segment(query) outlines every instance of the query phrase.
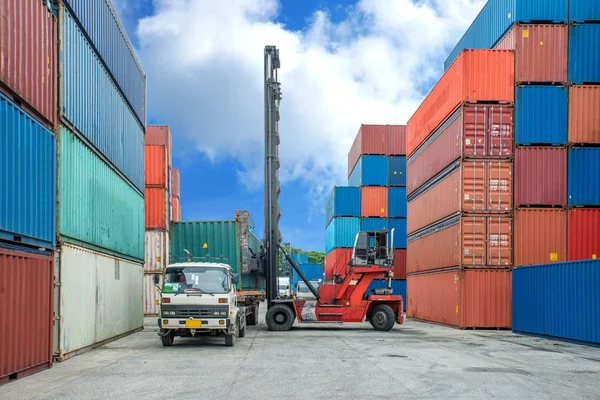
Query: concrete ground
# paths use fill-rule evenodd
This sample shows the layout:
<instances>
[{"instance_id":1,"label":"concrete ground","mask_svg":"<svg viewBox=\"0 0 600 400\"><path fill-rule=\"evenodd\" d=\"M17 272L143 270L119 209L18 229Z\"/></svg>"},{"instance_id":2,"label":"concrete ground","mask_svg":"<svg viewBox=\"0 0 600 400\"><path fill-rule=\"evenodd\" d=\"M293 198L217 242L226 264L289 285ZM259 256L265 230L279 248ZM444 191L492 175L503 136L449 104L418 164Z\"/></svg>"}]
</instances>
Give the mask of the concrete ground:
<instances>
[{"instance_id":1,"label":"concrete ground","mask_svg":"<svg viewBox=\"0 0 600 400\"><path fill-rule=\"evenodd\" d=\"M573 344L517 335L504 331L466 331L410 320L386 333L375 332L368 324L352 324L328 327L303 325L288 332L269 332L265 326L263 309L259 326L248 328L247 337L238 339L234 348L225 347L223 338L176 339L173 348L163 348L156 333L155 319L146 319L146 330L55 365L52 369L0 386L0 399L166 399L189 398L224 399L366 399L371 398L394 399L543 399L600 398L600 349Z\"/></svg>"}]
</instances>

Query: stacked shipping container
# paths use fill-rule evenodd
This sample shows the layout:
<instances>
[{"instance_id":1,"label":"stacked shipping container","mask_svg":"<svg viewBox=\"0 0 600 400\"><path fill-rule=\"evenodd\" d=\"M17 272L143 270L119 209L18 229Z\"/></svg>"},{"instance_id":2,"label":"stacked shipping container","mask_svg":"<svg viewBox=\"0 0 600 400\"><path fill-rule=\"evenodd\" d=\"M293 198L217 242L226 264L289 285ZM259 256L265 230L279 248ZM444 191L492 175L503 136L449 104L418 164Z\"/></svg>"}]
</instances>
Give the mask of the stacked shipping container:
<instances>
[{"instance_id":1,"label":"stacked shipping container","mask_svg":"<svg viewBox=\"0 0 600 400\"><path fill-rule=\"evenodd\" d=\"M510 270L512 266L513 118L513 53L506 51L467 50L461 53L408 122L408 252L407 269L408 297L407 314L411 317L468 328L510 328Z\"/></svg>"}]
</instances>

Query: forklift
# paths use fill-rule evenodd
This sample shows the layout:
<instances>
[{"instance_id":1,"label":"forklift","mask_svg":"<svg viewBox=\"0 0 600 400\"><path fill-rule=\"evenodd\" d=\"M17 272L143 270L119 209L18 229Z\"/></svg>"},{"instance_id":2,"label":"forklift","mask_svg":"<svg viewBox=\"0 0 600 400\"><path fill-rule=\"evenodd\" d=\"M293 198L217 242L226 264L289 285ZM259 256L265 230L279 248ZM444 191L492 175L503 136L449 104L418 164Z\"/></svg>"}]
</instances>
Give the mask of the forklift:
<instances>
[{"instance_id":1,"label":"forklift","mask_svg":"<svg viewBox=\"0 0 600 400\"><path fill-rule=\"evenodd\" d=\"M393 241L394 231L365 231L357 233L351 259L345 267L336 269L339 273L316 289L281 245L282 237L279 228L281 213L279 202L281 188L278 175L280 164L278 154L280 139L278 124L280 119L279 106L282 98L281 85L278 81L278 70L280 66L279 50L274 46L266 46L264 53L264 93L265 125L264 250L262 254L266 281L266 298L268 309L266 316L267 327L272 331L287 331L293 326L294 322L332 324L368 321L378 331L390 331L396 323L403 324L403 298L399 295L394 295L391 286L393 263ZM315 296L315 300L281 299L278 295L278 272L277 263L280 250L284 257ZM388 281L387 288L368 291L371 281L382 277Z\"/></svg>"}]
</instances>

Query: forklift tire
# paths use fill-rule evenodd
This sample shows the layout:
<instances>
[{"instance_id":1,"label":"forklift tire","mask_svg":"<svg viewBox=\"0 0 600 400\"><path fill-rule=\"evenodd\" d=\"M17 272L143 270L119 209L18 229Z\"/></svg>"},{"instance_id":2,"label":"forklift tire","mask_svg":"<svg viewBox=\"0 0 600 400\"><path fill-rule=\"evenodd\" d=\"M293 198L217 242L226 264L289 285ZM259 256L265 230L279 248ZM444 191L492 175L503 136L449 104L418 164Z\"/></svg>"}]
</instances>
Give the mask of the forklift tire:
<instances>
[{"instance_id":1,"label":"forklift tire","mask_svg":"<svg viewBox=\"0 0 600 400\"><path fill-rule=\"evenodd\" d=\"M266 322L269 330L274 331L286 331L290 330L294 322L295 317L290 307L286 305L282 304L276 304L271 307L267 312L266 318Z\"/></svg>"},{"instance_id":2,"label":"forklift tire","mask_svg":"<svg viewBox=\"0 0 600 400\"><path fill-rule=\"evenodd\" d=\"M163 336L161 336L162 345L165 347L167 347L172 346L172 345L174 341L174 336L173 332L169 332L169 333Z\"/></svg>"},{"instance_id":3,"label":"forklift tire","mask_svg":"<svg viewBox=\"0 0 600 400\"><path fill-rule=\"evenodd\" d=\"M370 322L374 329L378 331L388 331L392 329L395 323L395 313L389 305L381 304L376 306L370 314Z\"/></svg>"}]
</instances>

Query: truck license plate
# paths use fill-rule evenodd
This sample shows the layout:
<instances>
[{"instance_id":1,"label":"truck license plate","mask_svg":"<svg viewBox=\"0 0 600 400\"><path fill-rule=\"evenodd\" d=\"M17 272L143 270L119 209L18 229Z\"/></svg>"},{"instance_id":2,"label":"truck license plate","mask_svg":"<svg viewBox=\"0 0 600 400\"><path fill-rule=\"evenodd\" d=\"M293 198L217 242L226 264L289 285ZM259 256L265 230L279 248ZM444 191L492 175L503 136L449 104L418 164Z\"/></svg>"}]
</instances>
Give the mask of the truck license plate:
<instances>
[{"instance_id":1,"label":"truck license plate","mask_svg":"<svg viewBox=\"0 0 600 400\"><path fill-rule=\"evenodd\" d=\"M198 328L202 326L202 321L200 320L186 320L186 327L189 328Z\"/></svg>"}]
</instances>

